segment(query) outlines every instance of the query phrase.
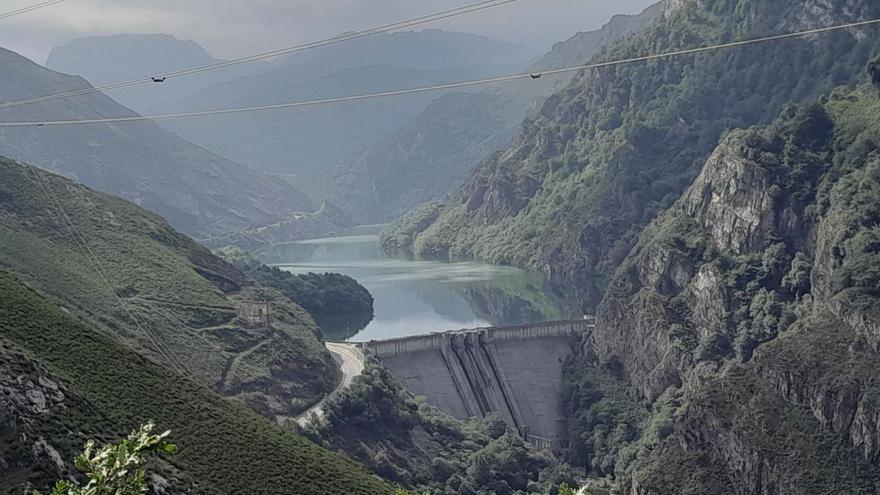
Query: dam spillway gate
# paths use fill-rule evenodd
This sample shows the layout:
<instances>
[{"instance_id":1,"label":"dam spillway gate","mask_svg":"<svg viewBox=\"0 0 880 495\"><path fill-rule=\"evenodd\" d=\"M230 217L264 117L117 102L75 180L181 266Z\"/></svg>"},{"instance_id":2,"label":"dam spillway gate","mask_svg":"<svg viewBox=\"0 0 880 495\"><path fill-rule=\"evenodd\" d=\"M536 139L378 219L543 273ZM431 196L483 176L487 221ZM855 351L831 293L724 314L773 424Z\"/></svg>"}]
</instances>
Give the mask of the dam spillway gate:
<instances>
[{"instance_id":1,"label":"dam spillway gate","mask_svg":"<svg viewBox=\"0 0 880 495\"><path fill-rule=\"evenodd\" d=\"M581 336L596 326L593 317L578 320L556 321L508 327L494 327L458 330L363 343L362 347L375 355L405 387L415 394L426 397L429 403L458 419L481 418L496 414L525 439L540 448L549 449L560 447L564 438L565 423L562 411L562 370L564 361L571 355Z\"/></svg>"}]
</instances>

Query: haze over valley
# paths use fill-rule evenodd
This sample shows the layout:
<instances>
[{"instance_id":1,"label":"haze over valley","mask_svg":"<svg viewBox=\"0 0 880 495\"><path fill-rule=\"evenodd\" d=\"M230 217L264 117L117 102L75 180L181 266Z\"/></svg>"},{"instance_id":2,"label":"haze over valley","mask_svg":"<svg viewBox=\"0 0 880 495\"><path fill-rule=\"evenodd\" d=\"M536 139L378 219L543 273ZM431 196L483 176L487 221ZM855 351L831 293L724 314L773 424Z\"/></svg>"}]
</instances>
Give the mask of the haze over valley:
<instances>
[{"instance_id":1,"label":"haze over valley","mask_svg":"<svg viewBox=\"0 0 880 495\"><path fill-rule=\"evenodd\" d=\"M134 2L130 0L18 0L0 10L0 482L3 494L575 495L736 495L880 494L880 227L880 4L867 0L579 0L385 1Z\"/></svg>"}]
</instances>

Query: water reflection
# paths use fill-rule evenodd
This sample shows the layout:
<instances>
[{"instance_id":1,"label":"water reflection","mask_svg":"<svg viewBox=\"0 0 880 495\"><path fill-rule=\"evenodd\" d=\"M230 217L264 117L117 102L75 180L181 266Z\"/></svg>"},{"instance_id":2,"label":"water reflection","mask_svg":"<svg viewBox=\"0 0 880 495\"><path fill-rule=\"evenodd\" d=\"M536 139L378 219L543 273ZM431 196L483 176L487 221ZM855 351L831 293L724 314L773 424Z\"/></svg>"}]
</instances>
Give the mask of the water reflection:
<instances>
[{"instance_id":1,"label":"water reflection","mask_svg":"<svg viewBox=\"0 0 880 495\"><path fill-rule=\"evenodd\" d=\"M328 339L365 341L469 327L518 324L537 321L575 317L582 313L582 300L550 286L539 277L511 267L503 267L471 262L447 262L412 260L388 256L380 251L376 234L364 234L352 236L312 240L273 246L258 253L262 261L295 273L320 272L338 272L354 277L371 292L374 298L374 318L368 322L352 317L340 316L318 322Z\"/></svg>"}]
</instances>

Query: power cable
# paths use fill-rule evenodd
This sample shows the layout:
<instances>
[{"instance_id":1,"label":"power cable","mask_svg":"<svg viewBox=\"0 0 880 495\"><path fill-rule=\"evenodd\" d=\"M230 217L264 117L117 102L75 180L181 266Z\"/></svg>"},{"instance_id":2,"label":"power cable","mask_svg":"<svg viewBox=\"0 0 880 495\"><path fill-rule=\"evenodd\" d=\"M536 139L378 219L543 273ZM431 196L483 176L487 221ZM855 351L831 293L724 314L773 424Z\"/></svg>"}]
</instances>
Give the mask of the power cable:
<instances>
[{"instance_id":1,"label":"power cable","mask_svg":"<svg viewBox=\"0 0 880 495\"><path fill-rule=\"evenodd\" d=\"M340 35L316 41L292 46L226 61L219 62L158 75L154 75L105 85L49 95L13 101L0 104L0 109L11 108L19 106L67 98L139 85L163 82L170 78L175 78L228 67L322 47L351 41L392 31L481 11L517 2L523 0L486 0L480 2L453 9L350 33Z\"/></svg>"},{"instance_id":2,"label":"power cable","mask_svg":"<svg viewBox=\"0 0 880 495\"><path fill-rule=\"evenodd\" d=\"M26 13L43 8L61 3L67 0L50 0L42 2L18 9L1 13L0 14L0 20Z\"/></svg>"},{"instance_id":3,"label":"power cable","mask_svg":"<svg viewBox=\"0 0 880 495\"><path fill-rule=\"evenodd\" d=\"M48 121L12 122L0 123L0 127L33 127L149 121L211 116L315 106L345 102L358 101L468 87L526 79L534 79L544 76L650 61L768 42L795 38L841 30L857 28L880 24L880 19L863 21L739 41L610 61L594 63L533 73L518 74L485 79L367 94L266 105L192 112L138 116L91 119Z\"/></svg>"},{"instance_id":4,"label":"power cable","mask_svg":"<svg viewBox=\"0 0 880 495\"><path fill-rule=\"evenodd\" d=\"M197 379L197 377L188 372L186 366L161 342L161 338L153 327L148 327L147 323L132 309L128 307L129 302L101 268L98 263L98 258L87 243L84 237L67 213L62 204L53 197L50 193L41 172L32 167L31 172L35 176L44 196L49 204L54 204L58 218L65 224L75 242L81 249L95 272L110 288L114 295L120 302L123 309L150 342L156 350L167 362L168 367L179 374Z\"/></svg>"}]
</instances>

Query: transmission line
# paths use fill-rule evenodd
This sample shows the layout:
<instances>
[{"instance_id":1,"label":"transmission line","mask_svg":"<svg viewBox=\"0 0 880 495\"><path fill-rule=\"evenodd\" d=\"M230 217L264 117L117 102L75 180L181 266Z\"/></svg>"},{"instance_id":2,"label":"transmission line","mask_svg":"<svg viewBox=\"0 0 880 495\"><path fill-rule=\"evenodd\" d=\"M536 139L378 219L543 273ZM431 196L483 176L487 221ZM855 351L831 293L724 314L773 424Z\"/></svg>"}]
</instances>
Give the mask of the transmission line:
<instances>
[{"instance_id":1,"label":"transmission line","mask_svg":"<svg viewBox=\"0 0 880 495\"><path fill-rule=\"evenodd\" d=\"M739 41L610 61L594 63L533 73L526 73L483 79L367 94L266 105L181 113L171 113L154 115L72 120L16 122L0 123L0 127L34 127L89 124L116 123L154 120L164 120L234 114L305 107L406 95L513 81L523 79L535 79L545 75L552 75L651 61L738 47L815 35L841 30L865 27L880 24L880 18L876 19L763 37Z\"/></svg>"},{"instance_id":2,"label":"transmission line","mask_svg":"<svg viewBox=\"0 0 880 495\"><path fill-rule=\"evenodd\" d=\"M380 26L373 28L340 35L311 42L260 53L239 58L176 71L162 74L158 74L96 87L13 101L0 104L1 109L67 98L128 87L162 82L166 80L261 60L355 40L389 32L485 10L517 2L523 0L485 0L480 2L440 12Z\"/></svg>"},{"instance_id":3,"label":"transmission line","mask_svg":"<svg viewBox=\"0 0 880 495\"><path fill-rule=\"evenodd\" d=\"M50 193L43 176L43 172L33 167L30 172L35 177L43 195L49 205L54 205L55 213L61 223L65 225L74 241L86 257L92 269L104 283L108 285L114 295L120 302L121 307L129 316L135 325L149 341L160 356L166 360L166 365L178 374L185 376L191 376L195 381L200 378L193 375L176 355L162 343L162 340L157 331L152 327L138 314L134 308L129 307L130 302L121 292L101 268L97 256L86 241L85 236L81 233L60 202Z\"/></svg>"},{"instance_id":4,"label":"transmission line","mask_svg":"<svg viewBox=\"0 0 880 495\"><path fill-rule=\"evenodd\" d=\"M50 0L42 2L18 9L1 13L0 14L0 20L26 13L46 7L58 4L63 2L67 0Z\"/></svg>"}]
</instances>

